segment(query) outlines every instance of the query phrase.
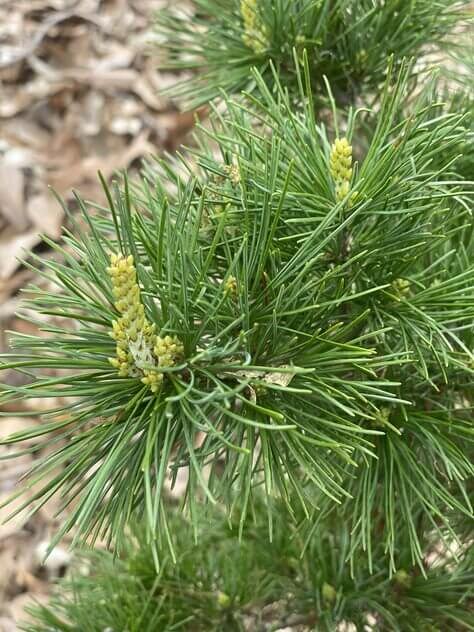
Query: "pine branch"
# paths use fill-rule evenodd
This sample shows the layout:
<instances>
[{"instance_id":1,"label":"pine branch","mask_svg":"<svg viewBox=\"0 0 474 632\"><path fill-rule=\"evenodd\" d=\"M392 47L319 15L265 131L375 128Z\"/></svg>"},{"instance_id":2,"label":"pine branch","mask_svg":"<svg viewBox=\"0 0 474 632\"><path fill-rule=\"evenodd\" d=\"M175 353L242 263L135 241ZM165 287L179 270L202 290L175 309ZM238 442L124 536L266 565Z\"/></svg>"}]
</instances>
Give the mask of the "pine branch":
<instances>
[{"instance_id":1,"label":"pine branch","mask_svg":"<svg viewBox=\"0 0 474 632\"><path fill-rule=\"evenodd\" d=\"M443 46L456 25L465 23L469 16L467 2L420 0L408 3L401 0L377 3L367 0L320 0L197 0L195 12L190 16L178 8L162 9L156 15L156 31L162 68L194 73L192 79L188 76L171 89L171 94L184 101L187 106L196 107L221 95L222 90L233 93L256 88L250 70L257 66L270 89L273 84L270 62L274 65L280 78L292 95L298 95L298 84L293 61L294 55L301 60L305 49L310 61L310 72L316 96L324 95L323 75L328 78L340 104L346 105L361 97L365 99L384 83L387 58L395 54L397 68L403 57L413 57L420 61Z\"/></svg>"},{"instance_id":2,"label":"pine branch","mask_svg":"<svg viewBox=\"0 0 474 632\"><path fill-rule=\"evenodd\" d=\"M328 512L340 506L354 518L352 557L360 544L367 548L377 533L377 512L388 511L382 532L393 566L398 534L393 528L395 517L402 516L411 527L410 549L421 565L420 537L410 516L422 512L436 529L453 537L448 520L453 509L472 517L465 489L473 468L467 456L473 447L463 399L472 382L473 263L468 214L472 196L468 183L453 183L438 150L461 141L465 132L461 115L438 115L438 106L422 93L409 118L403 118L404 97L411 70L406 66L394 80L389 75L372 137L358 147L358 115L349 111L343 143L342 121L334 118L335 142L316 124L311 99L302 91L305 111L295 110L280 83L271 95L260 75L253 75L263 97L250 103L228 101L228 116L218 117L212 130L200 130L200 141L184 177L161 165L161 180L154 189L150 169L142 186L130 186L126 177L113 194L106 188L110 208L89 212L78 199L88 230L65 234L64 247L49 243L61 257L47 262L32 256L33 268L59 291L34 287L28 305L46 336L15 335L16 354L2 366L22 371L30 382L24 387L4 387L0 403L32 398L65 398L68 404L51 409L43 424L3 440L10 445L34 437L33 453L54 439L55 449L34 467L27 486L35 486L33 509L57 493L70 513L57 537L76 527L76 539L105 534L120 547L127 522L145 519L148 540L156 555L165 541L171 546L167 513L163 503L165 481L184 467L189 468L186 502L192 517L203 497L211 504L223 502L229 515L240 506L243 531L257 490L263 486L271 525L273 497L282 497L291 517L301 512L313 522L317 506ZM309 87L309 65L298 83ZM45 325L41 315L62 319ZM216 159L211 145L219 147L222 159ZM176 193L165 196L169 185Z\"/></svg>"},{"instance_id":3,"label":"pine branch","mask_svg":"<svg viewBox=\"0 0 474 632\"><path fill-rule=\"evenodd\" d=\"M166 558L157 576L142 530L136 528L135 537L127 539L125 555L115 560L112 553L93 551L78 560L78 568L70 579L63 581L49 605L32 607L31 611L35 622L23 628L28 632L64 632L79 629L83 632L101 632L108 628L133 632L184 630L199 632L277 629L298 624L309 630L325 630L331 632L342 622L354 624L359 629L417 632L421 630L470 630L474 622L471 609L473 577L470 552L459 550L457 560L446 550L435 550L429 540L423 541L426 578L413 567L405 546L397 556L401 571L390 577L385 566L383 544L378 544L374 551L374 573L369 575L364 557L359 554L352 575L345 561L350 547L350 532L343 524L327 525L323 536L314 537L302 558L298 535L286 526L285 510L278 508L272 545L267 542L264 511L256 506L255 524L244 543L238 543L238 525L212 519L213 528L209 529L209 517L201 513L199 520L207 529L200 545L195 544L188 524L176 512L172 515L170 525L180 554L177 564ZM402 522L397 522L400 538L405 544L410 538L408 527Z\"/></svg>"}]
</instances>

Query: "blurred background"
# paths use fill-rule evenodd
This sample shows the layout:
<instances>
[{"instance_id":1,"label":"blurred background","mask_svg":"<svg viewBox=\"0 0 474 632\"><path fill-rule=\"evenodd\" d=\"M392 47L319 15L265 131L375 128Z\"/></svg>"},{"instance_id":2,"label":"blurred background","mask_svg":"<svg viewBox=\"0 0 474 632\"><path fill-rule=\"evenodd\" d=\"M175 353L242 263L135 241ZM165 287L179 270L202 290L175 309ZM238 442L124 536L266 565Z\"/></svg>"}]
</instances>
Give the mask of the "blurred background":
<instances>
[{"instance_id":1,"label":"blurred background","mask_svg":"<svg viewBox=\"0 0 474 632\"><path fill-rule=\"evenodd\" d=\"M166 4L165 0L0 0L0 351L8 350L8 329L35 334L38 326L21 321L15 316L23 288L35 279L35 273L17 261L27 248L48 257L48 248L39 235L43 233L53 240L59 239L65 214L48 187L52 187L72 211L75 207L74 188L85 198L101 204L104 200L97 174L100 170L109 181L116 170L136 170L143 157L175 148L193 125L193 113L180 113L160 94L173 79L172 75L157 71L156 62L151 55L153 14ZM45 601L53 581L66 572L70 560L66 542L57 548L43 568L41 562L56 525L54 501L31 518L24 512L4 524L13 507L0 508L0 632L11 632L18 629L16 621L24 616L23 607L33 599ZM13 492L18 481L31 467L34 458L27 454L13 461L3 460L10 448L0 445L0 503ZM20 411L0 410L0 438L37 422L39 403L31 402ZM19 381L22 377L4 370L0 375L0 383ZM181 0L179 6L190 4Z\"/></svg>"}]
</instances>

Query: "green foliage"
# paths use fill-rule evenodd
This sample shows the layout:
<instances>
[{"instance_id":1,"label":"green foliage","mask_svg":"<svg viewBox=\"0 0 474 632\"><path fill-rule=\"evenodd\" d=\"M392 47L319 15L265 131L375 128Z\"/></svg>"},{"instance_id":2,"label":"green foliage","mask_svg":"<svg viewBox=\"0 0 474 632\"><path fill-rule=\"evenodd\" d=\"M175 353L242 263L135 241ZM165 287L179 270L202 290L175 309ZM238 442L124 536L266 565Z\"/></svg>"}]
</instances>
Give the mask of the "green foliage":
<instances>
[{"instance_id":1,"label":"green foliage","mask_svg":"<svg viewBox=\"0 0 474 632\"><path fill-rule=\"evenodd\" d=\"M305 629L332 632L341 621L355 624L358 630L418 632L422 630L471 630L474 620L470 605L474 580L471 554L461 549L455 559L449 551L438 550L430 538L423 541L425 577L413 566L404 546L398 554L400 571L391 577L387 572L382 543L374 549L374 574L369 574L365 558L359 552L352 575L346 561L350 547L349 529L341 522L337 525L327 524L323 536L313 538L302 558L298 534L286 525L286 511L279 511L273 541L269 546L263 512L257 511L255 521L243 543L238 542L238 523L231 526L214 517L211 528L203 515L199 518L207 527L202 541L196 546L189 526L176 512L171 516L170 524L179 554L176 565L166 556L160 573L156 572L141 530L137 530L135 538L128 538L123 558L115 560L111 553L97 551L84 555L72 577L61 583L50 604L31 608L34 623L24 626L26 632L102 632L107 629L146 632L181 630L192 632L212 632L275 629L283 627L291 620L303 623ZM408 528L401 523L397 525L402 546L408 539Z\"/></svg>"},{"instance_id":2,"label":"green foliage","mask_svg":"<svg viewBox=\"0 0 474 632\"><path fill-rule=\"evenodd\" d=\"M130 184L126 175L106 189L107 209L77 199L81 217L72 213L61 244L46 240L56 256L27 258L42 281L30 289L24 317L39 326L41 335L14 334L14 349L1 366L23 374L23 386L0 386L0 406L34 397L53 401L41 424L1 440L7 444L29 443L10 456L42 452L24 486L32 489L22 507L35 511L56 494L67 516L57 538L74 529L76 542L103 537L116 553L88 552L76 571L47 606L37 606L27 632L203 631L262 629L269 611L277 628L290 624L277 605L310 629L332 632L344 621L361 630L400 631L473 630L472 585L474 435L472 430L474 355L473 100L468 78L473 59L461 47L466 34L458 29L468 2L379 0L197 0L192 20L173 8L159 12L157 26L169 69L191 71L173 92L193 106L223 97L189 149L145 165L141 180ZM167 503L168 488L184 470L188 482L178 510ZM453 82L447 63L437 79L426 71L434 51L456 63ZM416 56L416 69L401 58Z\"/></svg>"},{"instance_id":3,"label":"green foliage","mask_svg":"<svg viewBox=\"0 0 474 632\"><path fill-rule=\"evenodd\" d=\"M34 398L66 397L68 403L45 414L45 423L4 440L12 444L36 437L31 452L48 443L47 456L35 466L28 484L35 486L33 508L58 492L71 511L59 535L75 527L79 538L107 533L120 550L126 523L141 520L158 565L159 549L166 541L173 551L163 488L167 477L188 466L189 476L185 498L193 522L202 497L212 504L223 503L228 514L239 511L241 533L254 506L256 490L263 487L270 534L274 523L274 497L282 498L290 522L298 517L311 533L333 512L351 523L349 555L354 562L363 550L373 571L375 548L383 541L390 570L395 571L400 543L398 524L406 525L410 555L423 569L423 540L433 529L441 540L452 540L471 523L472 509L466 489L473 472L471 413L473 363L474 269L470 208L473 188L455 178L449 147L458 147L467 134L462 114L441 113L429 85L405 119L403 103L411 70L404 66L396 79L388 78L378 113L351 112L342 120L333 115L335 138L346 137L353 147L355 164L342 198L330 162L332 142L324 125L317 123L309 91L300 93L306 108L297 112L277 80L274 97L259 74L253 73L262 98L245 103L229 100L224 118L216 112L210 129L202 129L189 159L182 159L185 175L165 162L147 170L142 184L129 187L127 179L108 194L110 208L88 211L80 199L87 232L75 225L61 246L49 243L61 257L37 261L37 271L57 289L33 288L28 307L39 315L43 336L15 335L16 354L3 366L24 372L30 382L23 387L4 387L0 402ZM110 335L125 312L117 304L109 268L111 253L132 257L138 285L127 285L135 310L142 303L148 338L150 323L162 339L178 340L183 349L173 362L162 365L141 346L139 362L134 339L127 342L134 371L122 377L114 366L117 347ZM145 378L149 371L160 375L159 388L151 389ZM309 68L304 78L297 72L298 84L309 86ZM42 315L61 317L45 326ZM366 125L378 119L370 136ZM459 524L449 521L455 511Z\"/></svg>"},{"instance_id":4,"label":"green foliage","mask_svg":"<svg viewBox=\"0 0 474 632\"><path fill-rule=\"evenodd\" d=\"M176 8L162 9L157 13L157 33L162 67L175 70L192 71L194 75L191 81L187 75L171 92L190 106L200 105L220 95L222 90L230 93L253 89L255 85L251 72L252 67L258 67L270 89L273 84L271 63L292 95L299 95L294 64L294 55L301 60L306 48L315 95L324 95L323 75L328 78L340 105L352 103L361 96L365 101L385 81L388 56L395 55L397 60L407 57L422 58L442 46L454 26L466 17L467 2L420 0L411 1L401 0L378 1L368 0L196 0L195 14L191 16Z\"/></svg>"},{"instance_id":5,"label":"green foliage","mask_svg":"<svg viewBox=\"0 0 474 632\"><path fill-rule=\"evenodd\" d=\"M435 159L437 164L452 162L453 177L467 182L472 181L474 172L474 92L466 88L452 92L446 89L439 95L438 100L444 104L439 109L440 116L459 113L463 113L463 119L464 134L454 143L449 143L444 147L440 149L440 153ZM471 73L474 73L474 64L473 64Z\"/></svg>"}]
</instances>

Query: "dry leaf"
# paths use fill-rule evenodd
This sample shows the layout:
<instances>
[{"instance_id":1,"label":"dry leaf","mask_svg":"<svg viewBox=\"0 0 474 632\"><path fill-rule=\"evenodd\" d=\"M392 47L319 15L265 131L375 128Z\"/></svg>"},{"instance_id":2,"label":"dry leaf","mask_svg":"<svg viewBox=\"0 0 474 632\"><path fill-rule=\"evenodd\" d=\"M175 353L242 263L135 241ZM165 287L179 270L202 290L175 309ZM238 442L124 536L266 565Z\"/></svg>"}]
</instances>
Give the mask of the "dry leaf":
<instances>
[{"instance_id":1,"label":"dry leaf","mask_svg":"<svg viewBox=\"0 0 474 632\"><path fill-rule=\"evenodd\" d=\"M25 500L25 496L20 499L16 499L10 503L5 507L0 508L0 546L2 541L16 534L23 529L28 520L28 515L27 510L24 510L9 519L8 519L12 513L18 509ZM0 494L0 502L3 503L9 498L12 493L12 489L8 493Z\"/></svg>"},{"instance_id":2,"label":"dry leaf","mask_svg":"<svg viewBox=\"0 0 474 632\"><path fill-rule=\"evenodd\" d=\"M18 266L19 264L18 258L23 256L25 252L32 249L40 240L36 231L30 231L17 235L11 238L6 241L0 242L0 292L2 287L2 281L8 279Z\"/></svg>"},{"instance_id":3,"label":"dry leaf","mask_svg":"<svg viewBox=\"0 0 474 632\"><path fill-rule=\"evenodd\" d=\"M0 162L0 212L18 231L22 231L26 229L28 225L28 221L26 217L24 199L24 188L25 184L23 171L18 167L10 165L4 160Z\"/></svg>"},{"instance_id":4,"label":"dry leaf","mask_svg":"<svg viewBox=\"0 0 474 632\"><path fill-rule=\"evenodd\" d=\"M48 236L54 239L58 239L61 234L61 230L64 214L63 210L56 200L50 195L46 193L41 193L30 198L27 207L27 214L29 219L39 232Z\"/></svg>"},{"instance_id":5,"label":"dry leaf","mask_svg":"<svg viewBox=\"0 0 474 632\"><path fill-rule=\"evenodd\" d=\"M0 632L18 632L18 629L13 619L9 617L2 617L4 616L0 617Z\"/></svg>"},{"instance_id":6,"label":"dry leaf","mask_svg":"<svg viewBox=\"0 0 474 632\"><path fill-rule=\"evenodd\" d=\"M267 373L263 379L266 382L270 384L281 385L279 386L287 387L292 380L295 374L291 369L293 368L288 365L282 365L279 369L285 369L288 371L275 371Z\"/></svg>"},{"instance_id":7,"label":"dry leaf","mask_svg":"<svg viewBox=\"0 0 474 632\"><path fill-rule=\"evenodd\" d=\"M9 605L9 613L13 620L18 623L34 622L31 618L31 616L25 612L25 607L32 605L33 601L45 605L48 601L48 596L44 588L44 592L38 593L28 593L21 594L14 598Z\"/></svg>"},{"instance_id":8,"label":"dry leaf","mask_svg":"<svg viewBox=\"0 0 474 632\"><path fill-rule=\"evenodd\" d=\"M295 376L295 373L290 365L283 365L280 367L276 367L274 371L269 372L254 370L244 370L235 372L234 375L250 380L259 380L271 384L287 387Z\"/></svg>"}]
</instances>

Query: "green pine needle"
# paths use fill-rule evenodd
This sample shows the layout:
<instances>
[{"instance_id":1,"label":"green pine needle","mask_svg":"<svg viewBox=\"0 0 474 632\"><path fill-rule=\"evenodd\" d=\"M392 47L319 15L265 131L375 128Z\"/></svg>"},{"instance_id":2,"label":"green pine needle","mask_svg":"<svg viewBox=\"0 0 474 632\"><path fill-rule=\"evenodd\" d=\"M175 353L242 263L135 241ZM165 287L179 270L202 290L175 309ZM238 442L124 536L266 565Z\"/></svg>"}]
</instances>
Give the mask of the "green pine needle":
<instances>
[{"instance_id":1,"label":"green pine needle","mask_svg":"<svg viewBox=\"0 0 474 632\"><path fill-rule=\"evenodd\" d=\"M447 148L459 146L466 134L464 117L453 113L439 114L439 104L432 102L433 84L422 93L406 118L404 100L411 74L410 66L388 77L377 113L349 112L346 118L332 120L333 133L316 121L310 95L310 65L296 72L305 110L296 109L278 80L271 94L260 74L253 73L262 98L227 102L227 115L214 114L211 126L199 132L197 145L183 161L184 175L162 163L147 168L142 183L131 186L126 178L107 193L110 208L90 210L78 199L87 228L67 232L54 260L30 259L47 284L30 290L29 313L38 313L42 336L15 335L15 354L3 364L26 375L26 386L3 387L0 403L41 397L55 402L41 425L3 440L12 444L35 437L32 452L48 445L47 454L33 469L27 485L34 488L32 511L57 493L69 514L57 537L74 528L77 540L105 535L120 548L127 523L142 520L156 560L163 545L173 548L165 503L165 481L186 467L189 474L184 502L193 518L201 501L224 505L229 516L238 510L242 534L260 488L265 492L268 524L272 526L274 497L282 498L292 521L301 513L315 530L320 517L335 511L353 520L351 558L362 546L373 566L373 539L383 539L392 569L399 540L395 519L410 525L410 552L421 567L423 531L435 528L441 539L457 537L449 521L454 509L468 521L473 517L466 487L472 476L472 432L468 424L473 370L474 270L471 222L472 184L454 178L456 166ZM118 347L110 335L123 310L117 306L109 269L110 254L132 255L145 316L162 338L178 339L184 350L166 366L158 365L149 342L129 354L132 371L123 378L111 364ZM343 171L347 189L341 197L333 161L334 141L344 136L353 147L354 167ZM142 382L145 370L160 374L161 388L155 392ZM421 534L413 516L430 517ZM377 514L382 506L387 517L379 528Z\"/></svg>"},{"instance_id":2,"label":"green pine needle","mask_svg":"<svg viewBox=\"0 0 474 632\"><path fill-rule=\"evenodd\" d=\"M169 522L180 554L176 565L167 557L157 575L142 530L135 528L135 536L127 539L123 558L114 559L113 554L99 551L82 554L70 579L62 580L49 605L29 607L34 623L22 627L27 632L102 632L107 629L134 632L170 632L176 630L187 632L210 632L276 629L299 623L304 629L332 632L343 622L355 625L357 629L384 630L398 632L418 632L422 630L473 630L474 620L470 605L473 585L472 556L467 550L458 550L458 560L427 537L423 542L426 579L403 551L397 554L398 573L390 575L385 566L383 544L375 546L373 574L369 574L366 561L359 551L352 576L346 561L350 546L350 535L347 526L326 524L323 536L316 536L302 558L298 534L286 525L285 512L279 508L272 545L267 543L264 514L259 508L245 543L238 543L238 524L229 525L215 516L209 528L208 516L200 515L200 521L208 526L199 546L194 543L188 524L175 513ZM402 523L396 523L401 543L409 543L409 528Z\"/></svg>"},{"instance_id":3,"label":"green pine needle","mask_svg":"<svg viewBox=\"0 0 474 632\"><path fill-rule=\"evenodd\" d=\"M196 0L192 15L176 7L160 9L156 17L156 35L160 65L164 69L193 72L192 79L187 76L169 91L190 107L196 107L221 95L222 90L230 93L254 89L256 85L250 70L257 66L270 90L273 80L270 64L274 65L281 80L293 96L298 94L297 76L293 62L294 56L301 61L306 51L310 64L309 69L318 103L325 93L323 77L327 76L340 104L354 103L357 98L367 99L385 82L387 57L396 54L397 66L404 57L413 57L421 62L444 46L455 26L467 22L469 1L395 0L380 2L364 0Z\"/></svg>"}]
</instances>

